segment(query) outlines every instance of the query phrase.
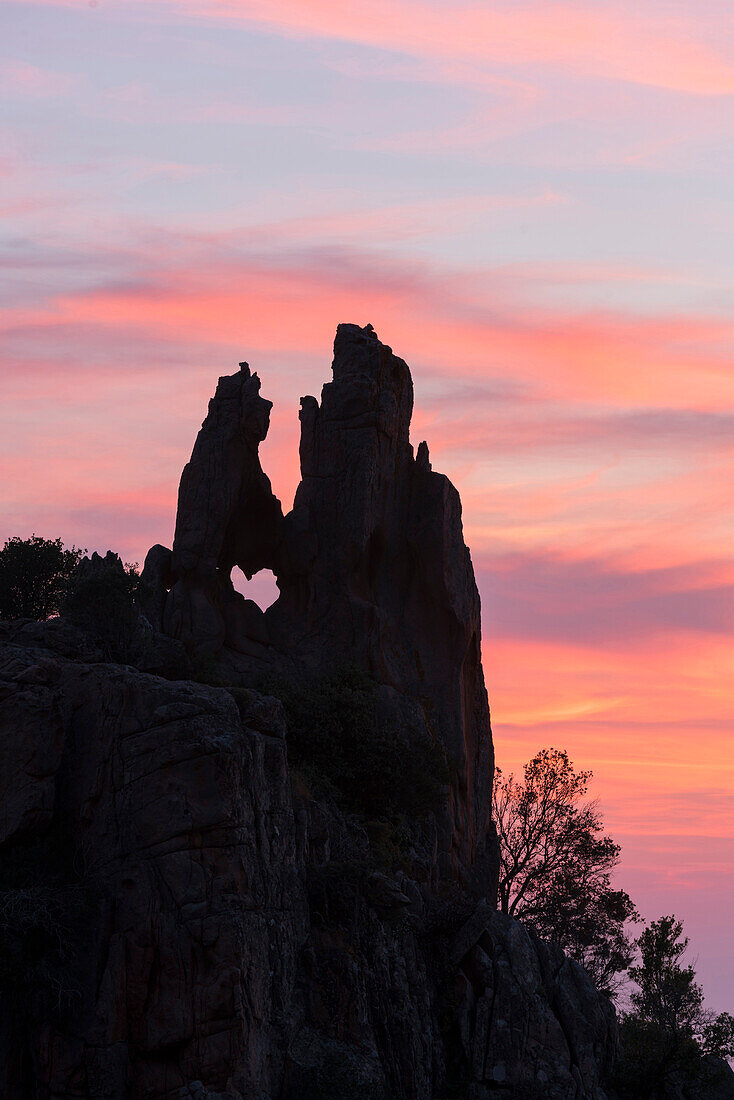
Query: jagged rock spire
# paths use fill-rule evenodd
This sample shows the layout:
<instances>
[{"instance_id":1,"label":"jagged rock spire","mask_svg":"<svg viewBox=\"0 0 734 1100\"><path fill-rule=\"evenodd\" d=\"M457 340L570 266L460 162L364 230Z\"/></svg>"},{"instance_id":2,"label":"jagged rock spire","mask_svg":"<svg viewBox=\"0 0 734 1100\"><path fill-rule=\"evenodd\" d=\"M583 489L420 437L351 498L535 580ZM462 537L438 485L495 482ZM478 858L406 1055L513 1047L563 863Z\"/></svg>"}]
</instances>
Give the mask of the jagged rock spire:
<instances>
[{"instance_id":1,"label":"jagged rock spire","mask_svg":"<svg viewBox=\"0 0 734 1100\"><path fill-rule=\"evenodd\" d=\"M267 434L272 403L260 397L260 380L243 361L237 374L221 378L180 483L174 543L170 566L174 582L165 604L163 626L167 633L184 641L191 648L214 655L229 643L235 647L249 624L262 641L263 628L256 607L236 594L230 580L231 569L237 565L248 578L272 561L281 532L282 509L260 464L258 449Z\"/></svg>"},{"instance_id":2,"label":"jagged rock spire","mask_svg":"<svg viewBox=\"0 0 734 1100\"><path fill-rule=\"evenodd\" d=\"M291 513L284 519L259 461L258 448L267 431L271 405L259 395L260 382L244 362L238 374L221 379L182 479L171 568L174 584L166 599L163 626L168 633L227 662L230 675L248 676L265 665L313 675L347 663L365 670L381 687L384 703L404 730L427 732L444 746L453 777L444 813L436 823L440 872L461 877L474 874L491 882L494 850L490 837L489 808L493 761L488 705L481 664L480 603L469 553L463 540L460 495L445 476L432 470L425 442L415 458L409 437L414 387L408 365L379 340L371 325L340 324L336 334L331 381L323 386L320 403L312 396L302 398L300 455L302 478ZM276 572L281 596L265 614L234 592L228 575L235 563L249 576L264 566Z\"/></svg>"}]
</instances>

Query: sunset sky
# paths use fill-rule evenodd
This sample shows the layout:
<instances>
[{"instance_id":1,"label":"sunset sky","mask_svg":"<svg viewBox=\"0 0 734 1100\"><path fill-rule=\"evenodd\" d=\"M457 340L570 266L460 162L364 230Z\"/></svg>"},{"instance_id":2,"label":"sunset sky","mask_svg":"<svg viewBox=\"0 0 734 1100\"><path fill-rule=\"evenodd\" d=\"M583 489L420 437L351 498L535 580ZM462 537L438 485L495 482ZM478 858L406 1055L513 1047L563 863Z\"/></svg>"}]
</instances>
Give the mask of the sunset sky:
<instances>
[{"instance_id":1,"label":"sunset sky","mask_svg":"<svg viewBox=\"0 0 734 1100\"><path fill-rule=\"evenodd\" d=\"M428 439L432 462L458 485L484 608L485 660L499 764L511 771L544 745L565 746L579 766L592 767L607 826L624 848L620 879L648 919L672 911L684 920L711 1008L734 1010L734 657L734 237L734 17L731 0L543 0L55 0L0 3L0 198L4 278L0 312L3 408L0 430L0 538L36 533L140 562L154 541L171 545L178 479L218 377L248 358L276 407L261 458L286 508L297 484L298 403L327 381L336 322L368 323L411 365L417 393L412 442Z\"/></svg>"}]
</instances>

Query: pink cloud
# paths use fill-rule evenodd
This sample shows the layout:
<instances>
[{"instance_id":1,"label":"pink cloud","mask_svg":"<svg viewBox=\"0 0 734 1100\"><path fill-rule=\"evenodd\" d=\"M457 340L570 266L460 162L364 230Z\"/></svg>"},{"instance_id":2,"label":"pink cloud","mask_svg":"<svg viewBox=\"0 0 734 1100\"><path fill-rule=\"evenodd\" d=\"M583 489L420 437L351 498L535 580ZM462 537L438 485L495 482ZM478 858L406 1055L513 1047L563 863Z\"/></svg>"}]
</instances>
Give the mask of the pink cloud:
<instances>
[{"instance_id":1,"label":"pink cloud","mask_svg":"<svg viewBox=\"0 0 734 1100\"><path fill-rule=\"evenodd\" d=\"M79 84L79 78L71 74L42 69L24 61L14 60L0 61L0 92L5 95L17 95L33 98L43 98L54 97L65 94Z\"/></svg>"},{"instance_id":2,"label":"pink cloud","mask_svg":"<svg viewBox=\"0 0 734 1100\"><path fill-rule=\"evenodd\" d=\"M516 211L523 214L530 210L556 206L567 201L556 191L548 190L531 194L493 194L463 195L415 201L369 208L354 208L336 212L300 216L253 228L253 240L261 238L265 241L287 241L293 246L300 241L317 242L355 240L381 240L392 242L461 232L482 221L488 215L501 213L504 219Z\"/></svg>"},{"instance_id":3,"label":"pink cloud","mask_svg":"<svg viewBox=\"0 0 734 1100\"><path fill-rule=\"evenodd\" d=\"M687 632L734 635L734 563L723 560L660 568L620 566L610 557L585 558L559 552L520 551L510 554L475 557L481 591L485 594L486 636L544 639L595 646L617 646L631 640L665 638L672 633L680 637Z\"/></svg>"},{"instance_id":4,"label":"pink cloud","mask_svg":"<svg viewBox=\"0 0 734 1100\"><path fill-rule=\"evenodd\" d=\"M292 34L345 39L420 56L470 60L482 64L563 66L582 73L705 95L734 93L734 66L729 58L706 44L703 25L694 18L680 19L674 27L661 14L569 4L523 3L489 9L468 3L439 6L415 0L355 0L347 6L331 0L314 0L306 6L298 0L230 0L203 4L198 0L181 0L181 13L199 18L259 23Z\"/></svg>"},{"instance_id":5,"label":"pink cloud","mask_svg":"<svg viewBox=\"0 0 734 1100\"><path fill-rule=\"evenodd\" d=\"M233 0L171 0L164 6L133 0L126 6L149 18L180 18L258 26L293 36L337 39L441 61L470 62L478 66L551 66L590 76L649 85L697 95L729 95L734 93L734 64L720 44L709 44L705 12L680 14L674 22L666 11L567 3L527 2L489 8L468 2L439 5L420 0L354 0L347 5L331 0ZM78 0L49 0L53 5L78 8Z\"/></svg>"},{"instance_id":6,"label":"pink cloud","mask_svg":"<svg viewBox=\"0 0 734 1100\"><path fill-rule=\"evenodd\" d=\"M623 313L540 309L530 300L504 298L500 279L490 272L433 270L424 262L399 261L357 250L315 249L310 253L216 259L197 248L191 250L192 269L181 269L185 256L167 268L165 263L119 285L59 295L47 306L0 311L0 325L4 330L26 328L40 332L82 324L149 332L164 340L192 340L262 351L316 352L330 345L335 319L371 320L410 360L434 370L449 353L453 369L468 378L506 371L544 395L571 396L575 401L654 406L664 399L667 408L729 408L734 402L734 376L731 351L734 327L729 320L693 315L636 316Z\"/></svg>"}]
</instances>

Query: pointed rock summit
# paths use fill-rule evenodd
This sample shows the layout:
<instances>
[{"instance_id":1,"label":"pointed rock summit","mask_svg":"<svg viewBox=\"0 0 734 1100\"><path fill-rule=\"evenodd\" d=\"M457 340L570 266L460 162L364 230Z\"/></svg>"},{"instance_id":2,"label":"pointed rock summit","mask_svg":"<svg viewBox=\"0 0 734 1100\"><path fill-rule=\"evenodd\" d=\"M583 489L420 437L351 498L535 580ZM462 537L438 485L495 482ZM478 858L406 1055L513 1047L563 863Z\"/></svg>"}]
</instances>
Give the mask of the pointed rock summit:
<instances>
[{"instance_id":1,"label":"pointed rock summit","mask_svg":"<svg viewBox=\"0 0 734 1100\"><path fill-rule=\"evenodd\" d=\"M258 448L267 433L271 404L260 396L260 382L245 363L235 375L221 378L181 481L168 593L161 593L165 550L156 546L146 562L144 579L158 586L157 606L164 606L160 628L228 668L229 678L275 669L312 677L343 665L360 668L379 684L384 707L406 732L440 740L453 778L443 814L436 824L441 874L488 877L494 858L489 812L493 758L488 706L481 662L480 603L469 552L463 540L460 496L447 477L432 470L425 441L415 457L409 438L414 387L408 365L379 340L371 325L340 324L335 337L332 381L323 386L320 403L310 395L301 400L300 482L292 511L284 518L259 459ZM274 570L281 597L265 613L235 592L229 575L236 565L249 577L263 567Z\"/></svg>"},{"instance_id":2,"label":"pointed rock summit","mask_svg":"<svg viewBox=\"0 0 734 1100\"><path fill-rule=\"evenodd\" d=\"M221 378L180 483L174 544L169 563L155 546L146 560L145 580L158 584L165 563L173 584L163 604L162 622L154 624L199 652L215 655L226 645L237 647L240 634L262 636L256 607L236 593L229 576L236 565L248 578L270 563L281 532L282 510L260 465L258 449L267 434L272 403L260 397L260 379L242 362L238 374Z\"/></svg>"}]
</instances>

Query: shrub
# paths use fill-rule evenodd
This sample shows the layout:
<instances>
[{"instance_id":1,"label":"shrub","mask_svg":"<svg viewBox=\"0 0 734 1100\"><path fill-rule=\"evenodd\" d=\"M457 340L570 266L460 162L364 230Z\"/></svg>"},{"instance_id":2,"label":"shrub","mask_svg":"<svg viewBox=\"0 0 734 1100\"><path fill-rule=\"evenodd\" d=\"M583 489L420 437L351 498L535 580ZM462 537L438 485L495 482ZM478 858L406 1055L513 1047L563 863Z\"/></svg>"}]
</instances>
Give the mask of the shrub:
<instances>
[{"instance_id":1,"label":"shrub","mask_svg":"<svg viewBox=\"0 0 734 1100\"><path fill-rule=\"evenodd\" d=\"M278 676L266 676L259 685L260 689L281 699L286 712L289 759L318 793L334 798L345 810L355 810L369 817L424 817L440 808L447 776L445 756L442 746L426 733L411 732L410 738L392 721L382 716L379 711L376 684L359 670L339 670L301 683Z\"/></svg>"},{"instance_id":2,"label":"shrub","mask_svg":"<svg viewBox=\"0 0 734 1100\"><path fill-rule=\"evenodd\" d=\"M85 551L73 547L65 549L61 539L47 540L34 534L28 540L17 537L8 539L0 552L0 618L4 620L23 618L41 620L58 613L80 559Z\"/></svg>"}]
</instances>

